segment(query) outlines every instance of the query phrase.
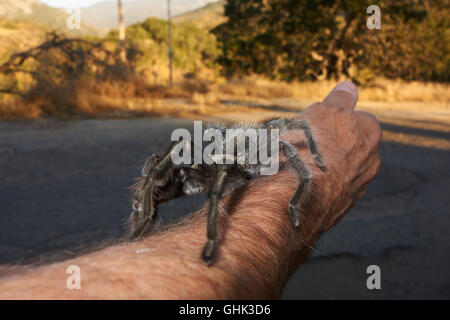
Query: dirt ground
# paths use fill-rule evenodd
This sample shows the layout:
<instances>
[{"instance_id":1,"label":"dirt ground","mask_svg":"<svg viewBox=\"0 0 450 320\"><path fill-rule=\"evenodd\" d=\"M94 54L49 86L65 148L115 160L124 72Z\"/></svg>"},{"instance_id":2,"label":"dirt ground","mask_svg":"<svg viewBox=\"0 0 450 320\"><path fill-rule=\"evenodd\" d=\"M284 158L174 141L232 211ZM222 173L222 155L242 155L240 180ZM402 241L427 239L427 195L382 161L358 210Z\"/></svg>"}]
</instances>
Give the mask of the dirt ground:
<instances>
[{"instance_id":1,"label":"dirt ground","mask_svg":"<svg viewBox=\"0 0 450 320\"><path fill-rule=\"evenodd\" d=\"M445 115L415 115L401 113L389 114L385 112L379 115L385 135L381 148L382 166L380 174L370 186L366 195L346 216L342 221L319 239L310 258L292 277L285 288L282 299L351 299L450 298L450 187L450 123ZM192 128L192 120L172 118L155 118L149 119L60 121L42 120L28 122L0 123L0 264L24 264L71 256L73 252L124 235L123 221L129 213L128 190L145 157L166 147L173 129L181 127ZM197 209L205 198L201 196L171 201L161 207L160 214L163 224ZM366 286L367 267L373 263L381 267L381 290L368 290Z\"/></svg>"}]
</instances>

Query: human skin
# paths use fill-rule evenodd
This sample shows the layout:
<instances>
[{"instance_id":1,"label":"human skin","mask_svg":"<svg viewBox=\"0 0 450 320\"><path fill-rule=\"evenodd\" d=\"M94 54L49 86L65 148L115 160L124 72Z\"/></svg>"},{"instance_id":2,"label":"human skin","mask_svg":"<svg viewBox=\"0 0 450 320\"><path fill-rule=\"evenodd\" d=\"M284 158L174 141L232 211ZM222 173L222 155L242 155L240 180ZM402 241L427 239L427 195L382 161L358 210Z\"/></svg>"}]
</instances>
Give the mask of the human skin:
<instances>
[{"instance_id":1,"label":"human skin","mask_svg":"<svg viewBox=\"0 0 450 320\"><path fill-rule=\"evenodd\" d=\"M179 222L138 241L121 243L66 261L25 270L16 274L0 278L0 299L243 299L278 298L288 278L307 257L317 238L339 221L348 210L363 196L368 185L376 175L380 166L378 147L381 140L381 130L375 118L367 113L354 111L358 95L356 87L351 82L341 82L322 102L311 105L299 116L309 123L325 164L325 168L317 168L306 146L303 132L295 130L283 134L280 139L297 145L299 157L308 165L312 173L312 196L304 205L300 218L300 228L294 228L288 217L288 202L298 186L299 177L285 168L273 176L267 176L251 182L223 199L220 204L227 214L219 217L219 247L213 264L208 267L201 262L200 255L206 239L206 222L207 206ZM79 266L81 273L81 288L71 290L66 287L67 269L71 265Z\"/></svg>"}]
</instances>

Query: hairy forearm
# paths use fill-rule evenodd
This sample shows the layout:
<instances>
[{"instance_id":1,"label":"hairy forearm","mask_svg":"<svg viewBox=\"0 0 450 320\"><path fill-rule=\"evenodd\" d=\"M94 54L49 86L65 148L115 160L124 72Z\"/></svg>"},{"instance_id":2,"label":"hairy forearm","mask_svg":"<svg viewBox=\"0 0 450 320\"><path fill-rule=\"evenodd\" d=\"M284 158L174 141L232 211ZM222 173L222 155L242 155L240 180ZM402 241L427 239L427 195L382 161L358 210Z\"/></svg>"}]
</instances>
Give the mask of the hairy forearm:
<instances>
[{"instance_id":1,"label":"hairy forearm","mask_svg":"<svg viewBox=\"0 0 450 320\"><path fill-rule=\"evenodd\" d=\"M381 137L381 130L375 118L369 114L353 111L358 96L356 86L347 82L342 82L320 103L314 104L304 111L302 116L309 122L326 166L320 170L314 163L305 145L304 135L292 129L280 138L295 145L302 160L312 172L312 189L307 194L308 200L301 204L300 227L294 229L288 217L288 204L299 183L297 176L284 169L276 175L255 180L223 199L220 204L223 208L219 217L219 242L218 251L212 266L208 267L201 262L200 255L206 239L206 210L202 209L179 222L137 242L125 242L69 261L29 270L19 275L0 279L0 298L142 298L165 299L273 298L278 296L288 277L307 256L312 244L319 235L337 223L348 209L363 195L369 183L376 175L380 167L380 159L377 152ZM66 270L69 265L78 265L81 270L81 290L67 290L66 285Z\"/></svg>"},{"instance_id":2,"label":"hairy forearm","mask_svg":"<svg viewBox=\"0 0 450 320\"><path fill-rule=\"evenodd\" d=\"M282 171L278 176L264 178L256 183L252 183L222 201L223 210L228 213L220 218L220 239L218 253L212 266L208 267L203 265L200 258L200 253L206 238L206 210L202 209L176 224L159 231L155 234L140 241L119 244L87 255L63 262L30 270L22 274L0 280L0 298L48 298L52 299L81 298L154 298L160 299L173 298L195 299L200 298L268 298L277 297L288 276L306 255L308 249L300 250L303 241L311 242L317 235L313 225L301 229L309 231L300 237L287 218L287 204L298 183L296 176ZM66 288L66 280L69 275L64 273L69 265L78 265L81 270L81 290L70 290Z\"/></svg>"},{"instance_id":3,"label":"hairy forearm","mask_svg":"<svg viewBox=\"0 0 450 320\"><path fill-rule=\"evenodd\" d=\"M292 226L287 213L287 204L298 183L296 177L285 172L275 177L265 178L240 190L222 201L223 209L228 215L222 215L219 221L219 248L212 267L207 267L201 264L200 253L206 238L206 210L201 210L181 225L148 239L149 243L155 250L152 261L156 266L162 260L167 259L164 277L155 277L154 283L160 285L155 297L187 298L227 298L231 299L252 298L273 298L278 296L288 276L306 255L307 251L298 250L303 244L298 235L299 231ZM308 230L308 242L316 236L311 226ZM191 292L179 292L180 282L184 282L183 289ZM181 275L178 270L184 270Z\"/></svg>"}]
</instances>

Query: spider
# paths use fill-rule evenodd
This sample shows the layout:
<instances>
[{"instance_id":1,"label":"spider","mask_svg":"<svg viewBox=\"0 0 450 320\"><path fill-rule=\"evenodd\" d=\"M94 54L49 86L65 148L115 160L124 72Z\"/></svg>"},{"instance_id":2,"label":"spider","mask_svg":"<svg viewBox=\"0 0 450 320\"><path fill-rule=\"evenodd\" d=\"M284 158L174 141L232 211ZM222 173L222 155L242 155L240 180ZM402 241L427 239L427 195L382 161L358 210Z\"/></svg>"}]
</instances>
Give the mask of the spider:
<instances>
[{"instance_id":1,"label":"spider","mask_svg":"<svg viewBox=\"0 0 450 320\"><path fill-rule=\"evenodd\" d=\"M288 130L298 129L304 132L308 147L317 165L322 168L324 164L312 135L309 125L305 120L282 118L274 118L252 125L244 124L229 126L220 124L212 125L206 130L215 130L221 137L220 141L215 141L222 152L211 157L209 163L187 163L175 164L172 157L175 149L179 149L184 143L188 150L199 149L204 150L205 145L198 146L190 140L173 142L165 153L151 155L145 162L141 170L141 174L133 188L132 202L132 212L129 218L129 239L136 239L145 235L150 231L157 212L158 204L183 195L193 195L206 191L209 197L209 210L207 220L207 240L201 255L203 263L209 266L213 261L218 241L217 236L217 217L219 209L218 205L225 192L230 192L252 180L261 176L261 171L269 166L260 162L250 163L249 159L252 154L251 148L246 148L244 154L240 153L234 147L229 150L223 151L230 139L237 140L236 136L229 138L226 133L228 129L256 129L258 143L262 140L259 129L266 129L269 135L274 129L280 134ZM298 158L296 149L292 144L282 141L276 141L286 160L285 164L289 164L299 178L299 184L289 203L288 215L293 227L299 227L299 221L296 213L305 198L311 190L311 172L305 164ZM233 160L233 164L223 164L224 159ZM265 147L269 147L272 143L266 139ZM245 140L245 146L249 147L249 141Z\"/></svg>"}]
</instances>

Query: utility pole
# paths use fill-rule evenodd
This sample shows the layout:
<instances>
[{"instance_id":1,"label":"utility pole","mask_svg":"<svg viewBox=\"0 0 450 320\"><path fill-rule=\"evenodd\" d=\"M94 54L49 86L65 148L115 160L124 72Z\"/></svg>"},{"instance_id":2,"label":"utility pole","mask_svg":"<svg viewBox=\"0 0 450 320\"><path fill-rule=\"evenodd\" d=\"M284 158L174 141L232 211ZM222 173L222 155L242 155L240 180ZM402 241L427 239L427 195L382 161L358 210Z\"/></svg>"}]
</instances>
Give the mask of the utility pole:
<instances>
[{"instance_id":1,"label":"utility pole","mask_svg":"<svg viewBox=\"0 0 450 320\"><path fill-rule=\"evenodd\" d=\"M122 0L118 0L118 4L119 22L119 31L120 51L120 57L121 61L125 63L127 60L125 47L126 29L124 21L124 17Z\"/></svg>"},{"instance_id":2,"label":"utility pole","mask_svg":"<svg viewBox=\"0 0 450 320\"><path fill-rule=\"evenodd\" d=\"M167 0L168 20L168 32L169 52L169 73L170 71L169 80L169 84L172 85L173 83L173 53L172 44L171 25L171 0Z\"/></svg>"}]
</instances>

